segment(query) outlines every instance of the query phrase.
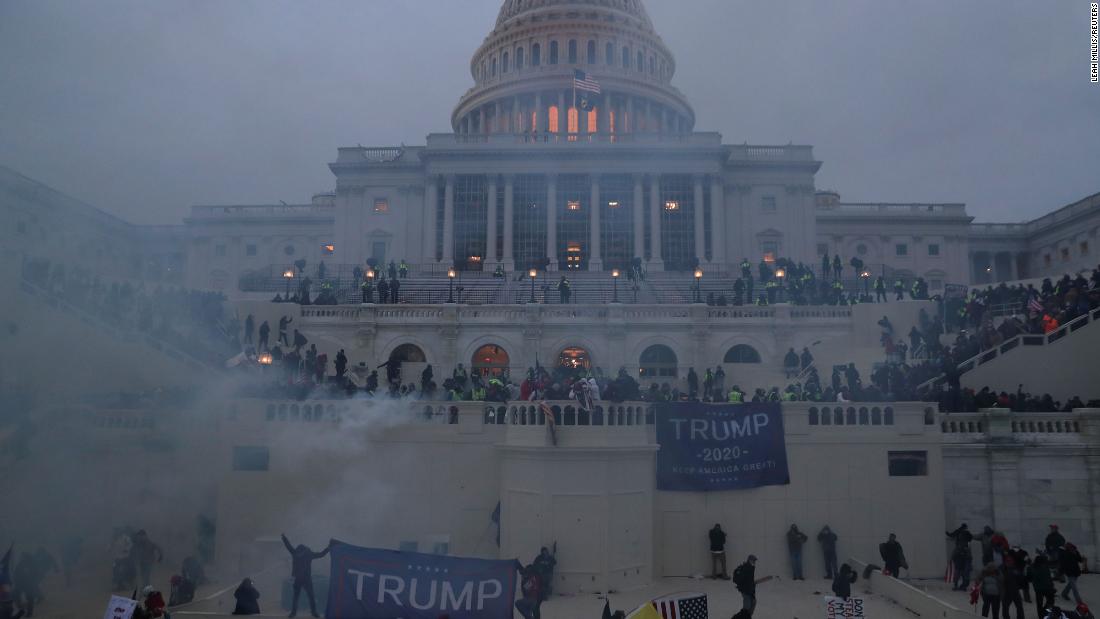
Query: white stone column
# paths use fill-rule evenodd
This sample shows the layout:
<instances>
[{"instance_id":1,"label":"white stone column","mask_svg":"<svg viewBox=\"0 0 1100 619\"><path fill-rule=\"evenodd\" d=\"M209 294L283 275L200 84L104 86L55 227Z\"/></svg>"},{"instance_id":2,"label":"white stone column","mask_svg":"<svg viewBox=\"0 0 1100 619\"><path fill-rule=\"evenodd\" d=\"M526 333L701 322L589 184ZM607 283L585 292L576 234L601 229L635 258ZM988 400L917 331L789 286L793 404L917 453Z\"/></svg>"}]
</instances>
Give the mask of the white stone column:
<instances>
[{"instance_id":1,"label":"white stone column","mask_svg":"<svg viewBox=\"0 0 1100 619\"><path fill-rule=\"evenodd\" d=\"M636 125L634 121L635 110L633 97L628 95L627 99L626 112L627 116L624 125L626 133L633 133Z\"/></svg>"},{"instance_id":2,"label":"white stone column","mask_svg":"<svg viewBox=\"0 0 1100 619\"><path fill-rule=\"evenodd\" d=\"M565 95L564 91L559 91L558 98L558 121L559 135L566 135L568 132L568 118L569 116L568 111L565 107Z\"/></svg>"},{"instance_id":3,"label":"white stone column","mask_svg":"<svg viewBox=\"0 0 1100 619\"><path fill-rule=\"evenodd\" d=\"M505 269L510 272L514 270L515 266L513 254L514 212L514 175L505 175L504 214L503 224L504 228L503 245L503 261Z\"/></svg>"},{"instance_id":4,"label":"white stone column","mask_svg":"<svg viewBox=\"0 0 1100 619\"><path fill-rule=\"evenodd\" d=\"M633 257L640 258L644 263L645 257L645 242L644 235L645 215L646 211L644 201L644 192L643 183L644 177L641 173L632 175L633 185L632 217L633 219Z\"/></svg>"},{"instance_id":5,"label":"white stone column","mask_svg":"<svg viewBox=\"0 0 1100 619\"><path fill-rule=\"evenodd\" d=\"M494 267L498 261L498 257L496 253L497 221L497 179L496 175L491 175L488 182L486 249L484 259L485 268Z\"/></svg>"},{"instance_id":6,"label":"white stone column","mask_svg":"<svg viewBox=\"0 0 1100 619\"><path fill-rule=\"evenodd\" d=\"M547 175L547 213L546 256L549 260L548 271L552 271L557 270L557 236L556 234L557 206L556 183L557 177L554 173Z\"/></svg>"},{"instance_id":7,"label":"white stone column","mask_svg":"<svg viewBox=\"0 0 1100 619\"><path fill-rule=\"evenodd\" d=\"M519 114L519 100L518 96L513 96L511 109L509 115L509 131L512 133L519 133L520 131L517 121Z\"/></svg>"},{"instance_id":8,"label":"white stone column","mask_svg":"<svg viewBox=\"0 0 1100 619\"><path fill-rule=\"evenodd\" d=\"M543 108L541 93L536 91L535 96L535 108L536 124L533 128L533 133L539 134L544 132L547 125L547 115Z\"/></svg>"},{"instance_id":9,"label":"white stone column","mask_svg":"<svg viewBox=\"0 0 1100 619\"><path fill-rule=\"evenodd\" d=\"M483 104L478 110L479 115L478 119L479 123L478 129L478 133L484 134L488 133L486 125L486 108Z\"/></svg>"},{"instance_id":10,"label":"white stone column","mask_svg":"<svg viewBox=\"0 0 1100 619\"><path fill-rule=\"evenodd\" d=\"M502 105L499 99L494 104L494 116L492 125L492 132L495 133L503 131L502 114Z\"/></svg>"},{"instance_id":11,"label":"white stone column","mask_svg":"<svg viewBox=\"0 0 1100 619\"><path fill-rule=\"evenodd\" d=\"M663 207L661 203L659 175L653 173L650 177L650 206L651 228L651 256L648 268L657 271L663 270L661 220Z\"/></svg>"},{"instance_id":12,"label":"white stone column","mask_svg":"<svg viewBox=\"0 0 1100 619\"><path fill-rule=\"evenodd\" d=\"M453 266L454 262L454 193L455 175L449 173L446 177L444 203L443 253L441 262L447 266Z\"/></svg>"},{"instance_id":13,"label":"white stone column","mask_svg":"<svg viewBox=\"0 0 1100 619\"><path fill-rule=\"evenodd\" d=\"M428 175L426 182L426 188L424 202L424 237L422 254L424 262L429 264L437 262L437 234L436 230L438 201L438 177L434 175Z\"/></svg>"},{"instance_id":14,"label":"white stone column","mask_svg":"<svg viewBox=\"0 0 1100 619\"><path fill-rule=\"evenodd\" d=\"M711 229L712 251L711 260L714 265L724 265L727 260L725 253L725 222L724 189L721 174L711 177Z\"/></svg>"},{"instance_id":15,"label":"white stone column","mask_svg":"<svg viewBox=\"0 0 1100 619\"><path fill-rule=\"evenodd\" d=\"M705 261L705 220L704 203L705 199L704 190L704 175L695 175L693 178L694 183L693 200L693 214L695 255L701 264Z\"/></svg>"},{"instance_id":16,"label":"white stone column","mask_svg":"<svg viewBox=\"0 0 1100 619\"><path fill-rule=\"evenodd\" d=\"M601 246L601 205L600 184L598 175L591 175L590 212L590 240L588 270L593 271L599 271L603 269Z\"/></svg>"}]
</instances>

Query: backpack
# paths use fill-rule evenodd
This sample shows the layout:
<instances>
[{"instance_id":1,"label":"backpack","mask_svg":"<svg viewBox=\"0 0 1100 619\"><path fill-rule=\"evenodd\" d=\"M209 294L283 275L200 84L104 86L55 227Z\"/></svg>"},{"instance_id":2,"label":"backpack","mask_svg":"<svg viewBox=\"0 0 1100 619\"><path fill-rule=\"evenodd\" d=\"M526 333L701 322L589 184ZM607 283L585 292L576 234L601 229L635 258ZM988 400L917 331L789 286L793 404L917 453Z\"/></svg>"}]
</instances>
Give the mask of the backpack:
<instances>
[{"instance_id":1,"label":"backpack","mask_svg":"<svg viewBox=\"0 0 1100 619\"><path fill-rule=\"evenodd\" d=\"M732 576L732 581L739 589L745 586L748 575L747 571L744 566L744 563L736 568L735 569Z\"/></svg>"}]
</instances>

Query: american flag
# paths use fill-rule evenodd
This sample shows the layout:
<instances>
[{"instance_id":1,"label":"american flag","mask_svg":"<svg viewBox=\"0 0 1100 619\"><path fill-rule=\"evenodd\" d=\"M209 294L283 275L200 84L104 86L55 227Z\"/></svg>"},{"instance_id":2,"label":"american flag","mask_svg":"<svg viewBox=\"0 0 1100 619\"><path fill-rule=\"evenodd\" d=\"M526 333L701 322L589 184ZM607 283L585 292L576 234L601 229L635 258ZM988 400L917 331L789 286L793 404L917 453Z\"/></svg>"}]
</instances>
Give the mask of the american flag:
<instances>
[{"instance_id":1,"label":"american flag","mask_svg":"<svg viewBox=\"0 0 1100 619\"><path fill-rule=\"evenodd\" d=\"M597 94L601 94L601 89L599 83L593 78L589 76L584 72L580 70L574 70L574 88L578 90L591 92Z\"/></svg>"},{"instance_id":2,"label":"american flag","mask_svg":"<svg viewBox=\"0 0 1100 619\"><path fill-rule=\"evenodd\" d=\"M1038 313L1043 311L1043 305L1036 296L1030 296L1028 303L1028 309Z\"/></svg>"},{"instance_id":3,"label":"american flag","mask_svg":"<svg viewBox=\"0 0 1100 619\"><path fill-rule=\"evenodd\" d=\"M707 599L706 594L690 593L672 594L652 601L662 619L709 619Z\"/></svg>"}]
</instances>

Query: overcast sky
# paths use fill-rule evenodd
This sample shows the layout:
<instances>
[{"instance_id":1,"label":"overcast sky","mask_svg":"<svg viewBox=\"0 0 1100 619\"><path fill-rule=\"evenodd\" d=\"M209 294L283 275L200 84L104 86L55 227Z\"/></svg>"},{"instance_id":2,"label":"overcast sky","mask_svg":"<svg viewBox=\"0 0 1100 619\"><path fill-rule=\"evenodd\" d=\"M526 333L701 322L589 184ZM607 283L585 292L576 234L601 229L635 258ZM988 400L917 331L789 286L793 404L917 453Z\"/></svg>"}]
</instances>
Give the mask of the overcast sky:
<instances>
[{"instance_id":1,"label":"overcast sky","mask_svg":"<svg viewBox=\"0 0 1100 619\"><path fill-rule=\"evenodd\" d=\"M265 0L116 1L0 0L0 163L115 214L140 223L178 223L192 204L303 202L313 193L334 188L327 165L342 145L422 144L427 133L449 131L450 109L472 83L467 61L493 25L501 0L366 0L293 2ZM1089 82L1088 0L925 2L879 0L748 2L737 0L646 0L649 14L679 63L674 82L696 107L698 131L720 131L727 143L810 144L823 164L816 185L838 190L845 201L958 201L982 221L1023 221L1100 190L1100 87Z\"/></svg>"}]
</instances>

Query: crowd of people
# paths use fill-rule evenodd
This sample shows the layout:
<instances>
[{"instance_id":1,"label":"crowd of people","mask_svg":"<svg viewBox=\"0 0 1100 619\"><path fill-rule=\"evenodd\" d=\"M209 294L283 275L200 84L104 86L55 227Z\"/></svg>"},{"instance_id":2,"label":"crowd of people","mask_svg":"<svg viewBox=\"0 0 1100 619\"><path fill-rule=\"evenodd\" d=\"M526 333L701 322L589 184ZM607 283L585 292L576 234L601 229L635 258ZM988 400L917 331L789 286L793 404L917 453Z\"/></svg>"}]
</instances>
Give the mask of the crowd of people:
<instances>
[{"instance_id":1,"label":"crowd of people","mask_svg":"<svg viewBox=\"0 0 1100 619\"><path fill-rule=\"evenodd\" d=\"M1042 549L1036 549L1034 558L1022 547L1011 544L1003 533L988 525L977 535L972 534L965 522L957 528L944 534L953 542L948 578L954 590L969 592L971 604L977 605L980 597L982 616L1009 618L1011 609L1015 607L1016 619L1024 619L1024 603L1032 604L1031 593L1039 619L1089 619L1093 617L1077 586L1077 580L1085 570L1087 562L1075 545L1067 541L1056 524L1051 524ZM975 543L980 544L980 572L973 576L974 556L971 546ZM1068 612L1059 607L1059 596L1064 603L1076 605ZM1059 594L1057 585L1058 581L1066 583Z\"/></svg>"},{"instance_id":2,"label":"crowd of people","mask_svg":"<svg viewBox=\"0 0 1100 619\"><path fill-rule=\"evenodd\" d=\"M218 292L191 290L182 288L157 286L150 289L142 283L134 284L128 281L108 282L79 268L68 268L63 264L44 259L27 259L22 267L24 279L53 295L119 329L142 333L175 347L202 361L218 365L241 350L237 336L239 325L225 310L225 295Z\"/></svg>"}]
</instances>

